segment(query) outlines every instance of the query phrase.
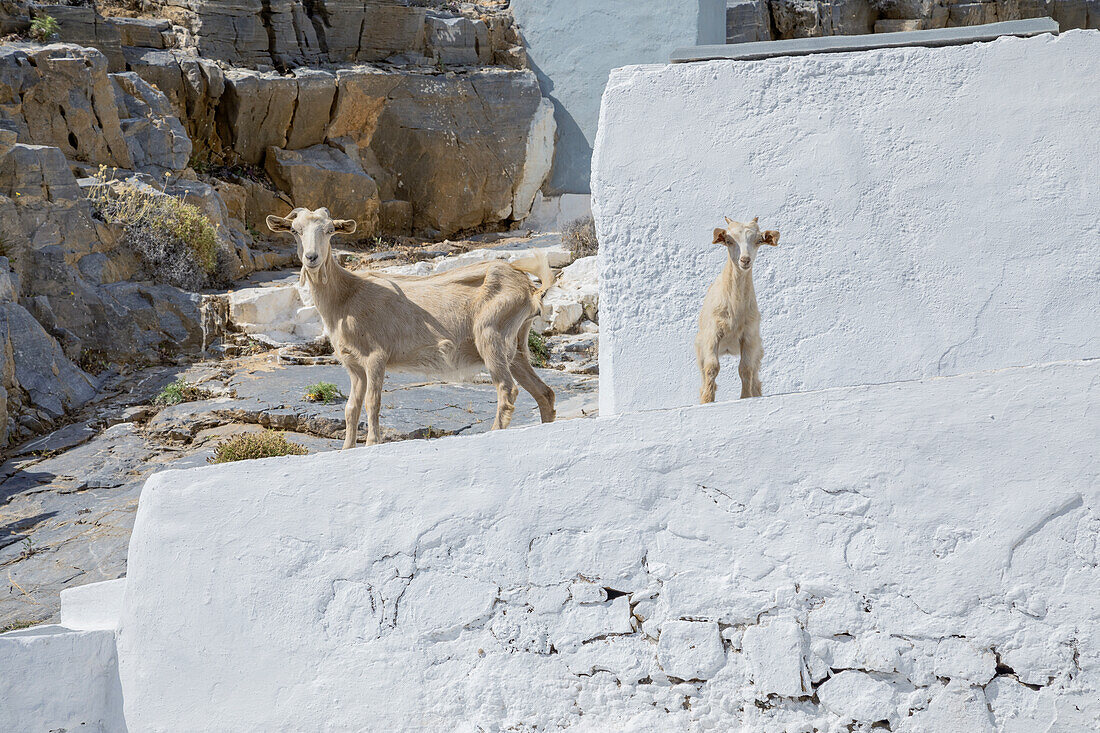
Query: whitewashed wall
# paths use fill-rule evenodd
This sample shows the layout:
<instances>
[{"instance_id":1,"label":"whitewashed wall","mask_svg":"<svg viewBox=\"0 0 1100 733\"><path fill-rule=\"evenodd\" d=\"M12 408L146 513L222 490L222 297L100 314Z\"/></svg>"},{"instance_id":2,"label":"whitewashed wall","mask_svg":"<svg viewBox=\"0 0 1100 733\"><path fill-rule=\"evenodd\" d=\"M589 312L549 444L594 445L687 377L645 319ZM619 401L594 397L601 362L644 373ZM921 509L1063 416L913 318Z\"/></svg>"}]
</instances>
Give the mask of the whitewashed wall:
<instances>
[{"instance_id":1,"label":"whitewashed wall","mask_svg":"<svg viewBox=\"0 0 1100 733\"><path fill-rule=\"evenodd\" d=\"M113 631L75 631L56 625L47 625L0 635L0 731L7 733L58 733L62 731L86 733L126 733Z\"/></svg>"},{"instance_id":2,"label":"whitewashed wall","mask_svg":"<svg viewBox=\"0 0 1100 733\"><path fill-rule=\"evenodd\" d=\"M1100 719L1100 467L1094 453L1100 426L1100 361L1059 364L962 377L793 395L317 455L158 473L145 486L135 523L118 649L130 730L489 730L576 727L580 730L847 730L846 721L891 721L893 731L1095 730Z\"/></svg>"},{"instance_id":3,"label":"whitewashed wall","mask_svg":"<svg viewBox=\"0 0 1100 733\"><path fill-rule=\"evenodd\" d=\"M703 293L725 263L726 249L711 243L711 232L727 216L743 221L759 215L762 227L781 231L780 247L763 251L754 268L766 352L762 374L765 395L833 386L878 383L1058 359L1100 356L1100 167L1100 31L1072 31L1065 34L944 48L910 48L740 62L729 61L616 69L605 94L594 162L594 205L601 245L601 415L690 404L698 399L698 375L692 343ZM719 400L739 396L735 362L727 359L719 383Z\"/></svg>"},{"instance_id":4,"label":"whitewashed wall","mask_svg":"<svg viewBox=\"0 0 1100 733\"><path fill-rule=\"evenodd\" d=\"M725 42L725 0L512 0L510 6L522 33L531 65L538 76L543 94L554 103L557 126L557 140L552 177L546 189L549 194L588 193L592 148L595 138L601 98L610 70L626 64L666 62L673 50L681 47Z\"/></svg>"}]
</instances>

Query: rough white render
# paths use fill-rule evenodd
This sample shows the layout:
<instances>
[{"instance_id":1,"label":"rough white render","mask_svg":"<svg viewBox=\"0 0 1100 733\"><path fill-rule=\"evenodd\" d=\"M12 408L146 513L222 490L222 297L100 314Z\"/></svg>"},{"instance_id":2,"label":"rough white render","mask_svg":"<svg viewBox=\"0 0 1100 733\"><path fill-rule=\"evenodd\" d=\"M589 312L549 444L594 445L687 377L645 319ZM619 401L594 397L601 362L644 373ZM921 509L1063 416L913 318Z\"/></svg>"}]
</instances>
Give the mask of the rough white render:
<instances>
[{"instance_id":1,"label":"rough white render","mask_svg":"<svg viewBox=\"0 0 1100 733\"><path fill-rule=\"evenodd\" d=\"M61 591L61 625L68 629L79 630L113 630L117 628L121 612L123 597L126 585L126 577L118 579L88 584L66 589Z\"/></svg>"},{"instance_id":2,"label":"rough white render","mask_svg":"<svg viewBox=\"0 0 1100 733\"><path fill-rule=\"evenodd\" d=\"M709 243L725 215L743 221L759 215L762 227L781 231L780 245L762 252L753 267L765 349L761 376L765 394L899 380L1060 359L1100 356L1100 224L1100 173L1100 83L1100 31L1071 31L1064 34L943 48L912 48L767 59L624 68L614 71L605 95L594 163L594 195L601 260L601 415L690 404L698 400L699 377L692 345L700 303L727 256L724 248ZM718 400L739 395L736 360L726 360L719 381Z\"/></svg>"},{"instance_id":3,"label":"rough white render","mask_svg":"<svg viewBox=\"0 0 1100 733\"><path fill-rule=\"evenodd\" d=\"M554 103L558 137L548 194L588 194L592 146L595 140L601 98L610 70L628 64L667 62L671 52L680 47L725 42L725 0L512 0L510 7L518 23L532 68L538 76L543 94Z\"/></svg>"},{"instance_id":4,"label":"rough white render","mask_svg":"<svg viewBox=\"0 0 1100 733\"><path fill-rule=\"evenodd\" d=\"M13 733L60 733L64 731L86 733L124 733L127 729L123 717L122 694L119 681L114 630L74 631L58 625L47 625L0 635L0 730Z\"/></svg>"},{"instance_id":5,"label":"rough white render","mask_svg":"<svg viewBox=\"0 0 1100 733\"><path fill-rule=\"evenodd\" d=\"M574 725L580 730L849 730L847 723L888 721L893 731L1096 730L1100 722L1100 468L1094 450L1100 427L1100 362L1095 359L888 385L830 390L435 440L156 474L143 491L131 544L119 653L129 730L453 730L552 729Z\"/></svg>"}]
</instances>

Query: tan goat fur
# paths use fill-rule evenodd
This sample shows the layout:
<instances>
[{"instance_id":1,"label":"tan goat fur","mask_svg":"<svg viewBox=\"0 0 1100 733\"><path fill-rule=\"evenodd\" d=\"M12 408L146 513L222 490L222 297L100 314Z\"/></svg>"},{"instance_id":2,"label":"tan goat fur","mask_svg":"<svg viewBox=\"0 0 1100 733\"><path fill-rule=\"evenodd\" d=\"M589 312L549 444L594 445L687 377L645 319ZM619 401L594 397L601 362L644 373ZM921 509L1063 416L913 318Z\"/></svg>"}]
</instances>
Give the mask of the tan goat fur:
<instances>
[{"instance_id":1,"label":"tan goat fur","mask_svg":"<svg viewBox=\"0 0 1100 733\"><path fill-rule=\"evenodd\" d=\"M700 312L695 347L701 378L700 403L714 402L717 387L716 380L720 369L719 358L726 354L739 356L739 374L742 384L741 398L758 397L763 393L758 371L764 354L760 331L760 316L752 278L752 268L759 246L764 245L778 246L779 231L760 231L757 217L747 225L727 219L727 227L714 229L713 243L725 245L729 256L720 275L709 287Z\"/></svg>"},{"instance_id":2,"label":"tan goat fur","mask_svg":"<svg viewBox=\"0 0 1100 733\"><path fill-rule=\"evenodd\" d=\"M381 442L379 417L383 381L387 368L447 378L462 378L486 367L497 390L498 404L493 430L506 428L512 418L518 393L517 382L536 399L543 423L555 419L555 395L531 367L527 341L532 322L540 310L542 296L553 284L553 275L544 256L511 263L496 259L425 277L393 276L349 272L332 257L330 241L334 233L354 233L355 221L332 219L327 209L310 210L297 208L285 218L269 216L266 223L273 232L292 232L297 240L305 278L336 354L351 378L351 388L345 411L346 429L344 449L355 446L360 413L365 400L368 414L367 445ZM541 278L541 288L535 290L526 272Z\"/></svg>"}]
</instances>

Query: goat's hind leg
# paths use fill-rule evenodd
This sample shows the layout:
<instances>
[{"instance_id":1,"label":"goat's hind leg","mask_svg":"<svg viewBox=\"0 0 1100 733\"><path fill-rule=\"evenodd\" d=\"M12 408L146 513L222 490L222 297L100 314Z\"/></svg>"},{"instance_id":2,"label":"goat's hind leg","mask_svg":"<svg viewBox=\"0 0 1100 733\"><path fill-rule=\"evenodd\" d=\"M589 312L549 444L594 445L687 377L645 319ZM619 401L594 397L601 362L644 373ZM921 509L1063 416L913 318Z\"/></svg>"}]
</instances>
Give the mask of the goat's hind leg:
<instances>
[{"instance_id":1,"label":"goat's hind leg","mask_svg":"<svg viewBox=\"0 0 1100 733\"><path fill-rule=\"evenodd\" d=\"M529 330L529 323L521 332L518 341L518 347L512 362L512 373L519 385L533 397L539 406L541 421L545 423L553 422L556 416L555 403L555 393L538 375L530 363L530 355L527 343L527 334Z\"/></svg>"},{"instance_id":2,"label":"goat's hind leg","mask_svg":"<svg viewBox=\"0 0 1100 733\"><path fill-rule=\"evenodd\" d=\"M492 430L506 429L513 417L518 390L511 371L513 348L498 334L479 335L474 338L477 349L490 373L491 378L497 390L498 402L496 417L492 426Z\"/></svg>"}]
</instances>

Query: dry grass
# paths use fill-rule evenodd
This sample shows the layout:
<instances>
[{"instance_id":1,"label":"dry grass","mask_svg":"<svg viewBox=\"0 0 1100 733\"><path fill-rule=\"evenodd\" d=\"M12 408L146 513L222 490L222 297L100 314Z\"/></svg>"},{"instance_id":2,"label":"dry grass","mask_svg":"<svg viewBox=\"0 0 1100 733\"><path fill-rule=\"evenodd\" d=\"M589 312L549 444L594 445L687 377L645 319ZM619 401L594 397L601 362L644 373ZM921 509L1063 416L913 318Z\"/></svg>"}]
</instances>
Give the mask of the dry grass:
<instances>
[{"instance_id":1,"label":"dry grass","mask_svg":"<svg viewBox=\"0 0 1100 733\"><path fill-rule=\"evenodd\" d=\"M289 441L282 432L267 430L259 433L243 433L229 438L218 445L209 461L214 464L290 455L305 455L309 452L305 447Z\"/></svg>"},{"instance_id":2,"label":"dry grass","mask_svg":"<svg viewBox=\"0 0 1100 733\"><path fill-rule=\"evenodd\" d=\"M591 256L598 254L598 243L593 216L588 216L573 221L565 226L563 232L563 241L575 258Z\"/></svg>"}]
</instances>

